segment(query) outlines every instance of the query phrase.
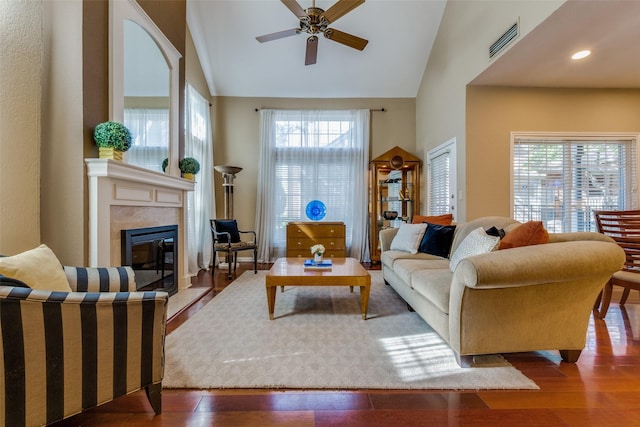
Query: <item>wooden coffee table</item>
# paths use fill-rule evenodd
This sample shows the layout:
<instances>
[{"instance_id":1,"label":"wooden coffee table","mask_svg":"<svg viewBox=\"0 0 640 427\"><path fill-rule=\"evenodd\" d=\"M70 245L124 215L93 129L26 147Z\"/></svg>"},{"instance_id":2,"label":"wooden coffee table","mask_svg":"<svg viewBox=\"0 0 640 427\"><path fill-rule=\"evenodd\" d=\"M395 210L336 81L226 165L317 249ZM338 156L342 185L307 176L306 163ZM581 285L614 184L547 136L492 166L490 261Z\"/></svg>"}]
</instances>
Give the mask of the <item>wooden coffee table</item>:
<instances>
[{"instance_id":1,"label":"wooden coffee table","mask_svg":"<svg viewBox=\"0 0 640 427\"><path fill-rule=\"evenodd\" d=\"M360 299L362 318L366 321L366 316L370 291L371 279L369 274L355 258L332 258L333 267L329 270L304 270L304 258L279 258L266 275L266 290L269 314L270 319L274 319L274 310L277 291L277 286L349 286L352 292L354 286L360 286Z\"/></svg>"}]
</instances>

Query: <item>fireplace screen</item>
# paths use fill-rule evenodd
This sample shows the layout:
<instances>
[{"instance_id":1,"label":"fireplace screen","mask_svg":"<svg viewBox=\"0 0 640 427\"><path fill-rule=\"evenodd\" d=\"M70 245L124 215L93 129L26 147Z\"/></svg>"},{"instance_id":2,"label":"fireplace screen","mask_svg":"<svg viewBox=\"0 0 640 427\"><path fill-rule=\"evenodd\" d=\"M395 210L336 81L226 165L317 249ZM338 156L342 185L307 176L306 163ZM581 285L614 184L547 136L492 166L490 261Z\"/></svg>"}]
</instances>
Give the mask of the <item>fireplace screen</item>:
<instances>
[{"instance_id":1,"label":"fireplace screen","mask_svg":"<svg viewBox=\"0 0 640 427\"><path fill-rule=\"evenodd\" d=\"M137 290L141 291L152 290L162 290L173 294L177 292L178 250L178 225L121 230L121 241L122 265L131 266L135 272Z\"/></svg>"}]
</instances>

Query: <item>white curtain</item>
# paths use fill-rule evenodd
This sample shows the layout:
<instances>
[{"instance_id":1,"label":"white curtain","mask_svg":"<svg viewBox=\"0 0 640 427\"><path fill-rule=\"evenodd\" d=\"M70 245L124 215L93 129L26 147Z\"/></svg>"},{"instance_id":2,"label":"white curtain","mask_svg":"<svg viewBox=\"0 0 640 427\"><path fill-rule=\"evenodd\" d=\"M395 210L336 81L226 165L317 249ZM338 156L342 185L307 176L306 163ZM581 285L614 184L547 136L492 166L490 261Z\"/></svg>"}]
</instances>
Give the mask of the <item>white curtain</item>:
<instances>
[{"instance_id":1,"label":"white curtain","mask_svg":"<svg viewBox=\"0 0 640 427\"><path fill-rule=\"evenodd\" d=\"M127 161L132 164L156 171L162 172L162 163L163 159L168 157L169 147L169 109L139 108L126 108L124 112L124 124L128 127L131 132L133 137L132 146L127 153Z\"/></svg>"},{"instance_id":2,"label":"white curtain","mask_svg":"<svg viewBox=\"0 0 640 427\"><path fill-rule=\"evenodd\" d=\"M191 85L187 84L186 90L185 145L185 157L192 157L198 160L200 164L200 171L196 176L195 191L188 193L187 204L188 266L189 275L196 275L200 269L208 269L212 256L212 242L209 221L215 211L215 201L213 185L213 145L209 102L196 91Z\"/></svg>"},{"instance_id":3,"label":"white curtain","mask_svg":"<svg viewBox=\"0 0 640 427\"><path fill-rule=\"evenodd\" d=\"M286 224L291 221L309 221L306 212L307 203L319 199L326 207L326 215L321 221L340 221L345 223L348 256L364 261L370 261L367 241L369 128L370 110L309 111L271 110L263 109L260 113L260 160L257 197L256 230L258 234L258 259L262 262L269 262L285 255L286 245Z\"/></svg>"}]
</instances>

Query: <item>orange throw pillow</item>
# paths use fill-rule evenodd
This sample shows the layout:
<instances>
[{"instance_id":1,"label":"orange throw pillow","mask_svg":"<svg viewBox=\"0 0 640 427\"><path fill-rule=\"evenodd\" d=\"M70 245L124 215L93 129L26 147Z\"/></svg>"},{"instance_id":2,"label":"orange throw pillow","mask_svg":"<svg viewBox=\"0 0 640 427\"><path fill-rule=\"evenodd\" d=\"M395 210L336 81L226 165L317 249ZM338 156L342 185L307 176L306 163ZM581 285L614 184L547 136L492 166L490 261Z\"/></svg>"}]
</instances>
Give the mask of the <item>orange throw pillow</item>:
<instances>
[{"instance_id":1,"label":"orange throw pillow","mask_svg":"<svg viewBox=\"0 0 640 427\"><path fill-rule=\"evenodd\" d=\"M549 242L549 236L541 221L529 221L508 232L500 242L499 249L505 249L531 245L542 244Z\"/></svg>"},{"instance_id":2,"label":"orange throw pillow","mask_svg":"<svg viewBox=\"0 0 640 427\"><path fill-rule=\"evenodd\" d=\"M424 223L424 222L433 224L442 225L451 225L453 218L453 214L442 214L444 215L432 216L425 216L415 215L412 220L412 224Z\"/></svg>"}]
</instances>

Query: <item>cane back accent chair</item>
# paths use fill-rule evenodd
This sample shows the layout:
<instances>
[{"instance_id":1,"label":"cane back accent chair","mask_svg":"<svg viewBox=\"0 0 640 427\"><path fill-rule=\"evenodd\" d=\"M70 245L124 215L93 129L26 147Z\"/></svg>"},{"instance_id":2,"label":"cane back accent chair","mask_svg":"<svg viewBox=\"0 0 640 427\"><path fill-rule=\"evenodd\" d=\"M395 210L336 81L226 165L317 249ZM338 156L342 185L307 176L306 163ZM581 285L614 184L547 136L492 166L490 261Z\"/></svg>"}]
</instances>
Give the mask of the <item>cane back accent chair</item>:
<instances>
[{"instance_id":1,"label":"cane back accent chair","mask_svg":"<svg viewBox=\"0 0 640 427\"><path fill-rule=\"evenodd\" d=\"M625 264L622 270L613 274L596 301L594 308L596 316L602 319L606 316L611 300L613 285L624 287L623 294L619 303L622 307L625 303L631 290L640 290L640 210L622 210L618 211L594 211L598 231L614 239L625 252L626 257Z\"/></svg>"},{"instance_id":2,"label":"cane back accent chair","mask_svg":"<svg viewBox=\"0 0 640 427\"><path fill-rule=\"evenodd\" d=\"M0 276L0 425L13 426L30 426L50 424L143 388L155 413L161 413L161 392L164 369L164 345L168 294L164 292L136 292L134 271L129 267L95 268L63 267L72 292L35 290L15 279Z\"/></svg>"},{"instance_id":3,"label":"cane back accent chair","mask_svg":"<svg viewBox=\"0 0 640 427\"><path fill-rule=\"evenodd\" d=\"M235 274L237 265L237 253L241 251L253 250L254 271L257 275L257 239L255 231L243 231L239 230L235 219L220 220L214 219L210 219L210 226L212 234L213 244L213 264L215 269L216 255L217 252L226 252L226 261L228 265L228 278L232 278L231 264L233 259L233 274ZM241 234L250 237L246 240L241 239Z\"/></svg>"}]
</instances>

